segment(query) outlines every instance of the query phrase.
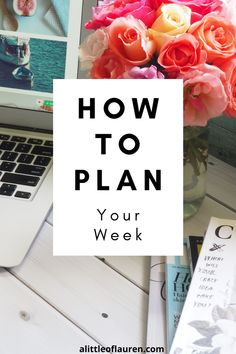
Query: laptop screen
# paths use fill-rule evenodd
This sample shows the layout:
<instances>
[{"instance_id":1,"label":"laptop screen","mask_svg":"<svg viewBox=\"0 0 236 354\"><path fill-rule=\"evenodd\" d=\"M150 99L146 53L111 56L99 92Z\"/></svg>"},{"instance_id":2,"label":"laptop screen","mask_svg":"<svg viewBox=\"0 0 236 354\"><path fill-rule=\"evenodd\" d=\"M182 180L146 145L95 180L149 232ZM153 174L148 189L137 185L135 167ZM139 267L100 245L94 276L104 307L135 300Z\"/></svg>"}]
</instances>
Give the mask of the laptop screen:
<instances>
[{"instance_id":1,"label":"laptop screen","mask_svg":"<svg viewBox=\"0 0 236 354\"><path fill-rule=\"evenodd\" d=\"M0 1L0 105L4 106L51 112L53 111L53 79L64 79L77 78L78 70L78 48L81 22L82 4L81 0L9 0L4 1Z\"/></svg>"}]
</instances>

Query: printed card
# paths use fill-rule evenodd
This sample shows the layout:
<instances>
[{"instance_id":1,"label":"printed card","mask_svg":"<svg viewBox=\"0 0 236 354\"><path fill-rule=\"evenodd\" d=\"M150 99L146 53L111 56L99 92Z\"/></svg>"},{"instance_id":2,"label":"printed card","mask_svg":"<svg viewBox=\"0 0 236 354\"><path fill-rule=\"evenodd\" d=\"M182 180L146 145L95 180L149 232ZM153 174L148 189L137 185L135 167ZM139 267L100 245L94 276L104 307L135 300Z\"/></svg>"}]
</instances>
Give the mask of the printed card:
<instances>
[{"instance_id":1,"label":"printed card","mask_svg":"<svg viewBox=\"0 0 236 354\"><path fill-rule=\"evenodd\" d=\"M182 80L72 80L66 81L56 80L54 87L54 103L55 107L54 122L55 153L54 166L54 219L54 255L149 255L154 253L158 255L177 255L182 253L183 245L183 217L182 213L183 187L183 90Z\"/></svg>"}]
</instances>

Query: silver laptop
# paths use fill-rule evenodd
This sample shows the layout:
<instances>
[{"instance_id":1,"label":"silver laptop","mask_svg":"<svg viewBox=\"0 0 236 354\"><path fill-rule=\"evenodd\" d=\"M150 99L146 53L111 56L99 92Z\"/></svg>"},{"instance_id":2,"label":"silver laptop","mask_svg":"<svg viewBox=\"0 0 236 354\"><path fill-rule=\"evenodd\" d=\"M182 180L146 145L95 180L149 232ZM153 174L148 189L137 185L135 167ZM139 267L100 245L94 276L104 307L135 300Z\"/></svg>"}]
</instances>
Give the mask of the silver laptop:
<instances>
[{"instance_id":1,"label":"silver laptop","mask_svg":"<svg viewBox=\"0 0 236 354\"><path fill-rule=\"evenodd\" d=\"M61 1L45 0L38 1L36 9L9 8L16 20L15 28L9 28L9 22L4 19L0 8L0 266L11 267L19 264L23 259L49 212L52 206L52 171L53 141L52 137L53 125L53 79L77 78L78 70L78 48L81 25L82 0L69 0Z\"/></svg>"}]
</instances>

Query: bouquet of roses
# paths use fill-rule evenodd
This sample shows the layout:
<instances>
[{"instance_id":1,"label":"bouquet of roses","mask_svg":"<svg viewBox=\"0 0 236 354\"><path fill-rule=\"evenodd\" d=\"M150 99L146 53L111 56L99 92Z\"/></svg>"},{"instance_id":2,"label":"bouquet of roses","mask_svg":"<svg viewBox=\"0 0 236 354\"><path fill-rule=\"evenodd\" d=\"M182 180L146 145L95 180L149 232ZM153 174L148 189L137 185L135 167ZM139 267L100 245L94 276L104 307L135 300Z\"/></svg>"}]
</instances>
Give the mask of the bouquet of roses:
<instances>
[{"instance_id":1,"label":"bouquet of roses","mask_svg":"<svg viewBox=\"0 0 236 354\"><path fill-rule=\"evenodd\" d=\"M184 87L184 126L205 126L209 119L225 114L231 117L236 117L236 27L232 15L236 13L235 0L106 0L99 2L98 6L93 9L93 19L86 24L86 28L94 30L80 46L80 61L82 69L89 70L89 77L95 79L183 79Z\"/></svg>"}]
</instances>

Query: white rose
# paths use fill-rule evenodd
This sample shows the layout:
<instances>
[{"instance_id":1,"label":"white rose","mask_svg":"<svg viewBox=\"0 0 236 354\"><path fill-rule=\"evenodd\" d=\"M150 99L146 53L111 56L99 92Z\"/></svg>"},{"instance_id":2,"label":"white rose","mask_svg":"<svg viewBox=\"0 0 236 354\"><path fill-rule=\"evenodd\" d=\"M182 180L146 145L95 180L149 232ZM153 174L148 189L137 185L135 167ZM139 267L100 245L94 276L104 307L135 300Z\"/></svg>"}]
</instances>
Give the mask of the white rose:
<instances>
[{"instance_id":1,"label":"white rose","mask_svg":"<svg viewBox=\"0 0 236 354\"><path fill-rule=\"evenodd\" d=\"M93 63L96 59L102 55L104 51L108 48L108 37L107 33L105 29L102 28L97 30L86 38L86 39L82 44L79 49L79 54L81 69L83 70L87 70L91 69Z\"/></svg>"},{"instance_id":2,"label":"white rose","mask_svg":"<svg viewBox=\"0 0 236 354\"><path fill-rule=\"evenodd\" d=\"M223 4L223 9L221 13L222 16L227 18L229 20L235 25L236 25L236 1L234 0L223 0L224 6Z\"/></svg>"}]
</instances>

